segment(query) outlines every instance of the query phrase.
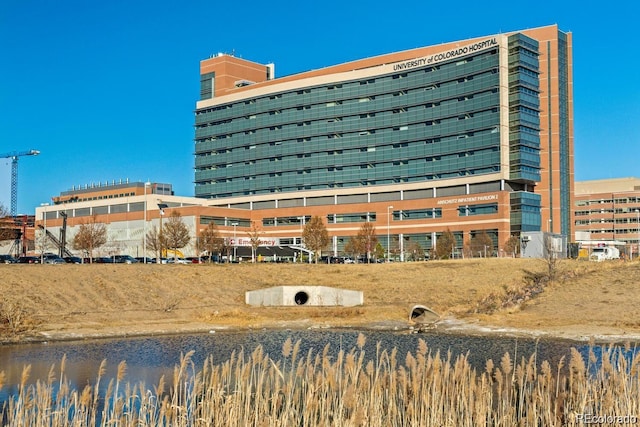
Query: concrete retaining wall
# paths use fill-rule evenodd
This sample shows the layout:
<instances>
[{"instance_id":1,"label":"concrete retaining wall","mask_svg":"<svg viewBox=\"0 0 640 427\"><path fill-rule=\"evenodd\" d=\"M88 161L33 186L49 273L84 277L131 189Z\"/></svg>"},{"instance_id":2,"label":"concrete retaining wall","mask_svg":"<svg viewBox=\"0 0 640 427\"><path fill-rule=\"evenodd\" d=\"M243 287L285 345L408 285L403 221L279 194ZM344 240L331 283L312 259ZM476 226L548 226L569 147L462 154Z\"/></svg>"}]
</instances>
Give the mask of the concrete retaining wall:
<instances>
[{"instance_id":1,"label":"concrete retaining wall","mask_svg":"<svg viewBox=\"0 0 640 427\"><path fill-rule=\"evenodd\" d=\"M364 301L363 296L363 292L359 291L347 290L321 286L279 286L260 290L246 292L245 296L245 300L248 305L257 306L294 306L298 305L313 306L353 306L362 305Z\"/></svg>"}]
</instances>

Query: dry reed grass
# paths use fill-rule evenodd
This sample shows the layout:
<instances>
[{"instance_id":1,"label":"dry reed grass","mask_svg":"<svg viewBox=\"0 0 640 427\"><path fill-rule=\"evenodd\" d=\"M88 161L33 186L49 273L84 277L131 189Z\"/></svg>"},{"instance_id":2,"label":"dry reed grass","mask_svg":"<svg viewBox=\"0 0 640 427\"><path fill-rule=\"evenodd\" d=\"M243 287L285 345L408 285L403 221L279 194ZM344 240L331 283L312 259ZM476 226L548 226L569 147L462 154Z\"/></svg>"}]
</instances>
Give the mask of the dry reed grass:
<instances>
[{"instance_id":1,"label":"dry reed grass","mask_svg":"<svg viewBox=\"0 0 640 427\"><path fill-rule=\"evenodd\" d=\"M119 363L116 378L109 380L106 391L101 391L106 361L100 367L95 383L80 390L73 389L65 377L65 359L61 362L58 374L52 369L47 379L28 386L29 367L25 367L18 390L5 406L1 421L3 425L25 426L82 426L86 425L117 426L377 426L549 426L581 425L578 414L640 415L640 353L633 358L625 357L624 348L601 347L602 359L598 360L592 350L586 360L573 348L567 367L564 360L554 367L546 361L538 363L535 356L513 360L507 352L497 364L488 359L482 372L472 368L466 355L432 353L424 340L420 340L414 353L399 355L396 349L386 350L378 344L374 355L364 355L365 335L360 335L354 348L329 356L329 344L320 352L299 353L300 342L285 341L280 359L270 358L259 345L250 353L240 352L232 354L229 360L216 365L210 356L198 369L192 360L193 351L182 355L167 385L164 377L153 387L125 382L126 362Z\"/></svg>"}]
</instances>

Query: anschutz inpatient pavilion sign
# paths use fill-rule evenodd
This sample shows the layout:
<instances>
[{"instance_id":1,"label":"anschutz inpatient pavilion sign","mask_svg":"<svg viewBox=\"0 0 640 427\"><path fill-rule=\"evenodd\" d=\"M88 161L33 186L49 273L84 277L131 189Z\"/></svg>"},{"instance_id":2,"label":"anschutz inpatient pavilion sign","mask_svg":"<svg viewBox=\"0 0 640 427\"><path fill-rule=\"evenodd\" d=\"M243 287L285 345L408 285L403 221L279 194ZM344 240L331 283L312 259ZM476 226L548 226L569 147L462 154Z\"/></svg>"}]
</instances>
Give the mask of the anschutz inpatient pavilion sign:
<instances>
[{"instance_id":1,"label":"anschutz inpatient pavilion sign","mask_svg":"<svg viewBox=\"0 0 640 427\"><path fill-rule=\"evenodd\" d=\"M440 200L436 203L439 205L450 204L463 203L467 203L480 202L498 200L498 194L492 194L494 195L473 196L457 198L452 199Z\"/></svg>"}]
</instances>

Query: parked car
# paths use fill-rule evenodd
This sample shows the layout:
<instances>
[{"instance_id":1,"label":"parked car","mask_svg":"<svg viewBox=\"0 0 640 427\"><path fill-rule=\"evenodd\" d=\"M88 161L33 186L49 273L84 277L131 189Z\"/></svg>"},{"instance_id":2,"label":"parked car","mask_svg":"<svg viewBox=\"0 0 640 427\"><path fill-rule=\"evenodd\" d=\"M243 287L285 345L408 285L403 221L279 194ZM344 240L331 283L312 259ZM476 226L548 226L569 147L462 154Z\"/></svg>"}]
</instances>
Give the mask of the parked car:
<instances>
[{"instance_id":1,"label":"parked car","mask_svg":"<svg viewBox=\"0 0 640 427\"><path fill-rule=\"evenodd\" d=\"M0 263L11 264L17 263L18 261L17 259L12 256L7 254L2 254L4 255L0 255Z\"/></svg>"},{"instance_id":2,"label":"parked car","mask_svg":"<svg viewBox=\"0 0 640 427\"><path fill-rule=\"evenodd\" d=\"M184 258L178 257L171 257L173 258L168 258L167 263L170 264L191 264L191 261L189 261Z\"/></svg>"},{"instance_id":3,"label":"parked car","mask_svg":"<svg viewBox=\"0 0 640 427\"><path fill-rule=\"evenodd\" d=\"M38 264L41 262L41 258L36 256L23 256L18 259L18 263L34 264Z\"/></svg>"},{"instance_id":4,"label":"parked car","mask_svg":"<svg viewBox=\"0 0 640 427\"><path fill-rule=\"evenodd\" d=\"M163 257L161 259L160 257L160 262L158 262L157 258L153 258L152 261L152 263L157 264L166 264L168 263L168 259Z\"/></svg>"},{"instance_id":5,"label":"parked car","mask_svg":"<svg viewBox=\"0 0 640 427\"><path fill-rule=\"evenodd\" d=\"M61 257L55 254L45 254L43 258L44 265L45 264L66 264L66 261Z\"/></svg>"},{"instance_id":6,"label":"parked car","mask_svg":"<svg viewBox=\"0 0 640 427\"><path fill-rule=\"evenodd\" d=\"M114 263L114 259L111 257L97 257L93 258L93 263Z\"/></svg>"},{"instance_id":7,"label":"parked car","mask_svg":"<svg viewBox=\"0 0 640 427\"><path fill-rule=\"evenodd\" d=\"M81 264L83 263L83 259L79 257L73 256L68 256L63 258L64 259L66 263L75 264Z\"/></svg>"},{"instance_id":8,"label":"parked car","mask_svg":"<svg viewBox=\"0 0 640 427\"><path fill-rule=\"evenodd\" d=\"M139 262L136 259L129 255L115 255L114 259L116 263L120 263L131 264Z\"/></svg>"},{"instance_id":9,"label":"parked car","mask_svg":"<svg viewBox=\"0 0 640 427\"><path fill-rule=\"evenodd\" d=\"M147 264L151 264L154 263L154 259L149 257L134 257L136 258L134 259L138 261L138 263L145 263L145 258L146 258L146 262Z\"/></svg>"},{"instance_id":10,"label":"parked car","mask_svg":"<svg viewBox=\"0 0 640 427\"><path fill-rule=\"evenodd\" d=\"M187 257L184 259L191 263L196 264L200 264L206 262L205 259L204 259L200 257Z\"/></svg>"}]
</instances>

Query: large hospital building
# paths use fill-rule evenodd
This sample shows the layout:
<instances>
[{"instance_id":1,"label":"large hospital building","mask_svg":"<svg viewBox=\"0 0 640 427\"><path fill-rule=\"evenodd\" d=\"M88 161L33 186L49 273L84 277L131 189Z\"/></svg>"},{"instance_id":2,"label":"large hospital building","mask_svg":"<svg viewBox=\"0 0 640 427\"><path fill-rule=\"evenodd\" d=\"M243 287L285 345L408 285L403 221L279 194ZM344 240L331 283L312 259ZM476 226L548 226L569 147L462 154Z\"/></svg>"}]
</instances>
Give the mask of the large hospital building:
<instances>
[{"instance_id":1,"label":"large hospital building","mask_svg":"<svg viewBox=\"0 0 640 427\"><path fill-rule=\"evenodd\" d=\"M303 224L316 214L325 221L332 240L329 250L337 256L365 222L372 222L384 248L395 245L401 251L414 241L426 249L433 248L444 231L452 231L460 249L479 233L486 232L499 250L511 236L540 229L573 237L573 144L572 37L554 25L396 52L278 78L273 64L261 64L222 53L200 62L200 96L195 108L195 199L162 196L186 213L196 234L210 221L215 221L224 235L247 232L250 223L259 225L265 237L280 245L297 245ZM76 207L109 216L109 209L99 208L99 201L65 197L46 211L67 210L71 225ZM124 215L139 228L147 214L146 202L142 213L140 186L127 202L138 209ZM56 224L58 214L46 214L50 224Z\"/></svg>"}]
</instances>

